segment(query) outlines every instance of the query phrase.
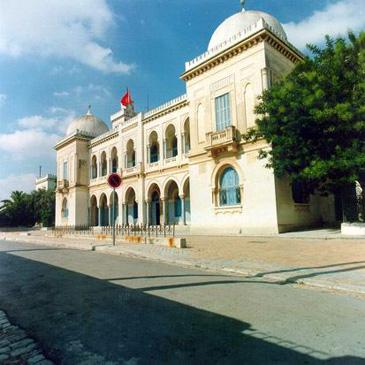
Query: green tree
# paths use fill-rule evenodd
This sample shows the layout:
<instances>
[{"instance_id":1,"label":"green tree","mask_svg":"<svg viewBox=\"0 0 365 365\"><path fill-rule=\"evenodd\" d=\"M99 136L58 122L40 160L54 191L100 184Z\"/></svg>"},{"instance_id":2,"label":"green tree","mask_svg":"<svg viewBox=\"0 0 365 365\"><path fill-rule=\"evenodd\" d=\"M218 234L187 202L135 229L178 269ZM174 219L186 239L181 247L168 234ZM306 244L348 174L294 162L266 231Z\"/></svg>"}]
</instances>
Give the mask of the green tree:
<instances>
[{"instance_id":1,"label":"green tree","mask_svg":"<svg viewBox=\"0 0 365 365\"><path fill-rule=\"evenodd\" d=\"M55 192L50 190L41 189L41 190L31 192L31 197L33 204L34 218L36 222L41 223L45 227L49 227L54 225L55 215Z\"/></svg>"},{"instance_id":2,"label":"green tree","mask_svg":"<svg viewBox=\"0 0 365 365\"><path fill-rule=\"evenodd\" d=\"M249 131L246 136L247 140L266 139L271 145L271 149L261 151L260 158L268 158L268 167L273 168L277 177L288 176L291 182L305 183L310 192L317 190L323 193L342 191L350 184L360 179L365 166L365 31L356 36L350 32L347 39L341 38L333 39L327 36L325 45L322 49L312 45L307 47L312 54L298 64L290 74L263 93L260 102L255 111L259 116L257 123L257 129Z\"/></svg>"},{"instance_id":3,"label":"green tree","mask_svg":"<svg viewBox=\"0 0 365 365\"><path fill-rule=\"evenodd\" d=\"M10 198L2 201L2 205L0 208L0 212L2 219L7 225L12 226L19 226L21 225L26 226L30 226L34 224L34 218L31 200L29 195L21 191L15 191L11 193Z\"/></svg>"},{"instance_id":4,"label":"green tree","mask_svg":"<svg viewBox=\"0 0 365 365\"><path fill-rule=\"evenodd\" d=\"M37 191L33 191L30 195L21 191L16 191L12 192L10 198L2 201L2 205L0 207L0 226L32 226L36 223L41 223L43 226L48 227L54 225L55 209L55 195L54 191L41 190Z\"/></svg>"}]
</instances>

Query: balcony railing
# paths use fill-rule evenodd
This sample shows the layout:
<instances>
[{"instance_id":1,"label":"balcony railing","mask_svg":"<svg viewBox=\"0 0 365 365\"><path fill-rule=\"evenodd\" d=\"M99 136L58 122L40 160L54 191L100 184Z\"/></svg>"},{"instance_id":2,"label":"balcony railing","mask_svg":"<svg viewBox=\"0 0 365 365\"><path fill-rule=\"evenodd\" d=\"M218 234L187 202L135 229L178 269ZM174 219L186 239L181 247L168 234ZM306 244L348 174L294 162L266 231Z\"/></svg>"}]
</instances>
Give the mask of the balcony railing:
<instances>
[{"instance_id":1,"label":"balcony railing","mask_svg":"<svg viewBox=\"0 0 365 365\"><path fill-rule=\"evenodd\" d=\"M173 157L166 158L165 161L166 164L174 162L176 162L177 156L173 156Z\"/></svg>"},{"instance_id":2,"label":"balcony railing","mask_svg":"<svg viewBox=\"0 0 365 365\"><path fill-rule=\"evenodd\" d=\"M211 132L207 134L208 140L207 144L205 148L208 152L210 152L213 156L223 152L236 152L238 148L238 142L237 131L234 126L229 126L223 130L215 132Z\"/></svg>"}]
</instances>

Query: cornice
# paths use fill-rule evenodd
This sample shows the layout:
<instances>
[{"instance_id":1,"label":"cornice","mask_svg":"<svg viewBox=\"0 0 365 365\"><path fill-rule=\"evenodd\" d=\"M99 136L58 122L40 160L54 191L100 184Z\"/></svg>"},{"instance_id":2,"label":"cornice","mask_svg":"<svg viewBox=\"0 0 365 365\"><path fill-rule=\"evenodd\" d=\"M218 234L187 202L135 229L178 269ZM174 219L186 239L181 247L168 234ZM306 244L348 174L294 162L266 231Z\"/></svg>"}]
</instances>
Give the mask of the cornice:
<instances>
[{"instance_id":1,"label":"cornice","mask_svg":"<svg viewBox=\"0 0 365 365\"><path fill-rule=\"evenodd\" d=\"M76 140L82 141L89 142L91 138L77 134L73 134L73 135L67 137L63 139L56 144L54 148L56 151L68 144Z\"/></svg>"},{"instance_id":2,"label":"cornice","mask_svg":"<svg viewBox=\"0 0 365 365\"><path fill-rule=\"evenodd\" d=\"M109 131L105 136L101 135L102 136L97 137L97 139L91 140L89 145L89 149L96 146L113 139L117 137L119 133L119 131L117 130L112 130L114 131Z\"/></svg>"},{"instance_id":3,"label":"cornice","mask_svg":"<svg viewBox=\"0 0 365 365\"><path fill-rule=\"evenodd\" d=\"M159 111L152 115L148 117L143 120L143 123L147 123L151 121L159 118L167 114L169 114L184 107L188 105L190 103L185 99L183 99L183 100L177 103Z\"/></svg>"},{"instance_id":4,"label":"cornice","mask_svg":"<svg viewBox=\"0 0 365 365\"><path fill-rule=\"evenodd\" d=\"M235 56L262 42L266 41L270 45L294 63L301 61L304 57L295 47L279 39L276 35L266 28L265 27L251 36L215 55L203 62L183 73L180 78L185 81L188 81L196 77L225 62Z\"/></svg>"}]
</instances>

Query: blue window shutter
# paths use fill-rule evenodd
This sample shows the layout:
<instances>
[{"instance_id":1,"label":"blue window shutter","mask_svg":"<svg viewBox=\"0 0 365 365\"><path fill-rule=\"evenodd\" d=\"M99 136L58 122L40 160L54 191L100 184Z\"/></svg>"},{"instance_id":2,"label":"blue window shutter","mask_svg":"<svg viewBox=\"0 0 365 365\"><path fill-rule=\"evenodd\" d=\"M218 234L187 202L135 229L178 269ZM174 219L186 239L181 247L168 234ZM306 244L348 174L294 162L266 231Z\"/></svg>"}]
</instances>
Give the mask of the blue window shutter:
<instances>
[{"instance_id":1,"label":"blue window shutter","mask_svg":"<svg viewBox=\"0 0 365 365\"><path fill-rule=\"evenodd\" d=\"M223 130L229 126L231 125L230 104L229 93L225 94L215 98L215 103L216 125L216 130L219 131Z\"/></svg>"},{"instance_id":2,"label":"blue window shutter","mask_svg":"<svg viewBox=\"0 0 365 365\"><path fill-rule=\"evenodd\" d=\"M231 167L227 167L223 172L221 176L220 183L220 205L224 206L225 205L235 205L240 204L241 200L240 194L239 179L237 172Z\"/></svg>"}]
</instances>

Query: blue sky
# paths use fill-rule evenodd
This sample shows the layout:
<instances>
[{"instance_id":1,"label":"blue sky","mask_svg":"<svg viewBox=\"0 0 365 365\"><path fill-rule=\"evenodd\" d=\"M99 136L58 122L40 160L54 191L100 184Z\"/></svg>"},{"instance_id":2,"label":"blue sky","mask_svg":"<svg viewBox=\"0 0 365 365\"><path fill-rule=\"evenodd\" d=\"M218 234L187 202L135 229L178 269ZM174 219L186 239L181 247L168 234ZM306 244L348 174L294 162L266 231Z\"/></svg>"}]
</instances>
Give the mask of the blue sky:
<instances>
[{"instance_id":1,"label":"blue sky","mask_svg":"<svg viewBox=\"0 0 365 365\"><path fill-rule=\"evenodd\" d=\"M20 189L30 191L34 186L34 180L40 164L45 172L55 172L55 153L52 148L55 142L63 136L68 123L75 117L86 112L88 104L92 105L93 113L109 123L110 115L119 110L119 100L128 85L131 90L137 110L146 110L148 97L150 109L185 92L185 85L178 77L183 71L184 63L204 52L215 29L223 20L240 9L239 0L18 0L0 0L0 199L5 199L11 190ZM365 28L364 0L246 0L246 10L261 10L272 14L283 23L291 43L303 50L305 42L320 43L326 33L336 35L350 28L357 31Z\"/></svg>"}]
</instances>

